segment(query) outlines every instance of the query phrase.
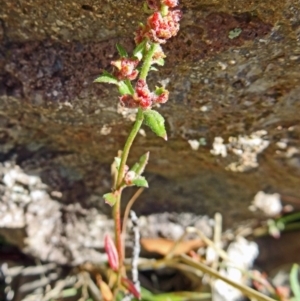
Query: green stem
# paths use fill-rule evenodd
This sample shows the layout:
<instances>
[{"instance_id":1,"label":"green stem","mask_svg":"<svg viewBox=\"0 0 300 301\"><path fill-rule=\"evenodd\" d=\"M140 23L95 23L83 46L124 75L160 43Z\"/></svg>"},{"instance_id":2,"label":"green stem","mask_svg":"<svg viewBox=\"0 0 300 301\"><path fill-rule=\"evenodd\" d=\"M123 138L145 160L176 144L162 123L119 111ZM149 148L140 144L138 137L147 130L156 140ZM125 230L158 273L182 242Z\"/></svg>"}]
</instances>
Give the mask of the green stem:
<instances>
[{"instance_id":1,"label":"green stem","mask_svg":"<svg viewBox=\"0 0 300 301\"><path fill-rule=\"evenodd\" d=\"M152 58L156 50L157 50L158 44L154 43L152 44L151 44L150 48L146 55L143 66L142 67L139 78L143 80L146 80L146 78L150 69L152 62Z\"/></svg>"},{"instance_id":2,"label":"green stem","mask_svg":"<svg viewBox=\"0 0 300 301\"><path fill-rule=\"evenodd\" d=\"M135 123L128 137L126 142L121 156L121 160L119 168L117 180L114 189L119 190L119 194L116 202L113 208L113 216L115 227L115 242L118 254L119 260L119 268L116 289L114 294L115 299L121 285L121 279L123 267L123 253L121 231L122 231L121 226L121 214L120 207L122 190L121 186L123 181L124 173L127 160L132 144L137 134L141 127L144 118L142 109L139 108L138 111Z\"/></svg>"},{"instance_id":3,"label":"green stem","mask_svg":"<svg viewBox=\"0 0 300 301\"><path fill-rule=\"evenodd\" d=\"M167 5L163 5L162 4L161 9L160 11L163 17L167 15L168 13L168 9L169 9Z\"/></svg>"},{"instance_id":4,"label":"green stem","mask_svg":"<svg viewBox=\"0 0 300 301\"><path fill-rule=\"evenodd\" d=\"M123 180L125 167L129 153L130 149L135 138L143 122L144 116L143 117L143 112L141 108L139 108L138 111L135 123L128 137L123 150L122 152L118 175L115 189L119 189L121 185Z\"/></svg>"},{"instance_id":5,"label":"green stem","mask_svg":"<svg viewBox=\"0 0 300 301\"><path fill-rule=\"evenodd\" d=\"M125 168L129 153L134 140L137 134L140 129L144 119L143 110L139 107L137 115L136 120L130 133L127 139L121 156L121 160L118 172L117 180L115 182L114 186L114 190L119 190L119 194L116 202L113 208L113 216L115 227L115 242L118 254L119 260L119 269L117 277L117 283L116 288L114 292L114 300L115 300L121 285L121 279L123 268L123 255L122 240L121 217L121 213L120 209L122 189ZM146 55L142 69L140 75L140 79L145 80L149 72L152 63L152 59L155 52L159 44L152 43L150 48Z\"/></svg>"},{"instance_id":6,"label":"green stem","mask_svg":"<svg viewBox=\"0 0 300 301\"><path fill-rule=\"evenodd\" d=\"M121 280L123 264L123 252L121 238L121 220L120 203L122 190L121 188L116 202L113 208L113 216L115 228L115 244L117 249L119 261L119 269L117 275L117 283L114 292L114 296L113 300L116 300L119 290L121 286Z\"/></svg>"}]
</instances>

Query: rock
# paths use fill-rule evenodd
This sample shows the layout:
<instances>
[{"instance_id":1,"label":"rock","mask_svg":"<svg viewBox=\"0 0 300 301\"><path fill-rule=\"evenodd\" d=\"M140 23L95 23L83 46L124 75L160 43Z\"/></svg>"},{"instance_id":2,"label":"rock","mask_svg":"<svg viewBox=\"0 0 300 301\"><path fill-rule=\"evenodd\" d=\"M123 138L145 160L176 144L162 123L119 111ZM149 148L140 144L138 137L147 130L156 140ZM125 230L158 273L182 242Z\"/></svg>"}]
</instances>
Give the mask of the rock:
<instances>
[{"instance_id":1,"label":"rock","mask_svg":"<svg viewBox=\"0 0 300 301\"><path fill-rule=\"evenodd\" d=\"M182 0L180 5L184 15L179 35L166 44L166 65L150 76L150 85L154 86L159 81L166 83L171 94L170 101L158 109L166 118L169 139L167 143L157 138L145 128L134 145L129 162L150 150L150 162L147 168L150 186L134 207L139 215L168 211L208 214L218 211L223 214L227 226L253 216L248 208L257 191L297 197L299 190L299 154L300 144L299 103L300 75L299 71L300 49L300 4L296 1L264 1L260 3L247 3L231 0L210 2L191 0ZM105 69L110 68L110 61L117 56L115 44L120 43L130 51L133 47L133 32L139 21L145 20L140 1L124 1L97 0L91 5L83 1L22 1L16 5L6 1L0 8L0 161L5 162L13 159L26 175L38 175L52 193L62 195L53 203L49 201L47 206L70 206L88 209L93 207L107 215L111 210L103 204L102 194L109 191L111 186L109 166L117 152L123 145L134 116L133 112L118 108L117 92L112 86L91 83ZM261 131L265 133L261 140L265 147L247 157L252 163L245 168L239 168L245 150L240 144L241 139L249 139ZM220 137L227 148L226 156L215 156L211 152L216 137ZM198 141L197 148L192 149L189 141ZM286 148L278 147L279 141L284 141ZM127 201L132 191L128 190L124 197ZM64 223L63 215L56 217L60 222ZM232 36L231 31L240 32ZM21 184L23 188L31 184ZM292 148L297 151L287 152Z\"/></svg>"},{"instance_id":2,"label":"rock","mask_svg":"<svg viewBox=\"0 0 300 301\"><path fill-rule=\"evenodd\" d=\"M106 257L97 250L103 250L103 240L105 231L113 232L113 225L112 220L108 221L106 216L102 215L94 208L84 210L79 203L66 205L61 204L58 200L60 195L54 192L49 193L48 188L39 177L26 175L22 169L18 166L13 164L0 165L0 171L4 176L0 187L2 194L0 206L0 234L4 237L7 242L16 246L24 252L36 258L46 261L52 261L61 264L66 264L77 265L89 261L96 263L103 262Z\"/></svg>"}]
</instances>

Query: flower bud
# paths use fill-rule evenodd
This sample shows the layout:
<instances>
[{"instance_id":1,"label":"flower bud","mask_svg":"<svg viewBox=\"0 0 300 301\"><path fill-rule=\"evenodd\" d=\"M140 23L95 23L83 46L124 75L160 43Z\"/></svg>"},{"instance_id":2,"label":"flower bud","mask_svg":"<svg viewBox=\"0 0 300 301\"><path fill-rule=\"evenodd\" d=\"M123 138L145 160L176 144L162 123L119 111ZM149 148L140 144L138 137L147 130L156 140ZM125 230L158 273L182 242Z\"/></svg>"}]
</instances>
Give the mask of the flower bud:
<instances>
[{"instance_id":1,"label":"flower bud","mask_svg":"<svg viewBox=\"0 0 300 301\"><path fill-rule=\"evenodd\" d=\"M105 236L104 243L105 251L108 257L108 263L112 270L117 271L118 271L119 267L119 260L117 251L114 243L111 237L107 234Z\"/></svg>"},{"instance_id":2,"label":"flower bud","mask_svg":"<svg viewBox=\"0 0 300 301\"><path fill-rule=\"evenodd\" d=\"M115 66L118 70L119 71L116 71L114 75L119 79L117 80L123 80L127 79L132 80L136 79L136 78L138 74L138 70L134 69L138 66L139 60L135 59L121 58L121 59L114 61L111 62L111 65Z\"/></svg>"},{"instance_id":3,"label":"flower bud","mask_svg":"<svg viewBox=\"0 0 300 301\"><path fill-rule=\"evenodd\" d=\"M173 8L177 6L178 6L178 0L162 0L162 4L163 4L171 8Z\"/></svg>"},{"instance_id":4,"label":"flower bud","mask_svg":"<svg viewBox=\"0 0 300 301\"><path fill-rule=\"evenodd\" d=\"M169 91L165 89L164 90L164 91L158 95L155 95L153 101L155 103L162 104L167 102L169 98Z\"/></svg>"},{"instance_id":5,"label":"flower bud","mask_svg":"<svg viewBox=\"0 0 300 301\"><path fill-rule=\"evenodd\" d=\"M125 176L124 179L124 183L125 181L126 185L132 185L133 183L133 181L136 177L137 176L135 172L133 171L128 171Z\"/></svg>"}]
</instances>

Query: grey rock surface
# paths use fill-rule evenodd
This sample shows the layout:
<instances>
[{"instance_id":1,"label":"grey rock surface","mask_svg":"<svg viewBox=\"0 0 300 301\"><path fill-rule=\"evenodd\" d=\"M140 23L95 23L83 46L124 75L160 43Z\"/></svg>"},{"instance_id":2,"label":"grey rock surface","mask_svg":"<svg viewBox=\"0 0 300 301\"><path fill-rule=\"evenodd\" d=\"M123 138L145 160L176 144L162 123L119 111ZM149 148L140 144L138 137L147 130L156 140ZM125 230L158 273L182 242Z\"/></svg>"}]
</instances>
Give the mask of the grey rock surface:
<instances>
[{"instance_id":1,"label":"grey rock surface","mask_svg":"<svg viewBox=\"0 0 300 301\"><path fill-rule=\"evenodd\" d=\"M151 186L133 207L139 215L168 211L211 214L219 210L223 215L227 226L254 216L248 209L255 194L259 191L281 194L282 200L299 207L300 145L300 71L300 4L297 0L279 1L246 2L233 0L219 1L182 0L180 5L183 12L180 34L166 44L167 62L158 73L151 74L150 82L153 87L159 81L166 83L171 93L170 102L158 109L166 118L169 140L166 144L145 128L146 137L140 134L134 146L130 161L149 150L150 160L147 170ZM110 61L118 56L114 46L118 41L129 50L133 48L132 36L137 24L146 17L141 11L141 1L70 1L25 1L5 1L0 6L0 159L3 164L11 159L28 175L40 177L42 182L33 190L26 188L29 194L39 190L39 185L47 185L49 192L38 199L47 203L46 216L56 206L84 210L94 208L99 213L109 214L110 210L103 202L102 194L110 190L110 163L123 144L135 114L117 106L118 96L113 87L91 83L104 69L110 68ZM6 200L4 188L1 206L7 206L6 217L14 202L27 204L25 199ZM52 215L56 228L66 221L62 215ZM90 215L83 220L88 228ZM30 201L28 207L34 211L34 202ZM132 191L127 191L124 198L128 200ZM24 183L20 186L34 187ZM3 174L3 181L9 175Z\"/></svg>"}]
</instances>

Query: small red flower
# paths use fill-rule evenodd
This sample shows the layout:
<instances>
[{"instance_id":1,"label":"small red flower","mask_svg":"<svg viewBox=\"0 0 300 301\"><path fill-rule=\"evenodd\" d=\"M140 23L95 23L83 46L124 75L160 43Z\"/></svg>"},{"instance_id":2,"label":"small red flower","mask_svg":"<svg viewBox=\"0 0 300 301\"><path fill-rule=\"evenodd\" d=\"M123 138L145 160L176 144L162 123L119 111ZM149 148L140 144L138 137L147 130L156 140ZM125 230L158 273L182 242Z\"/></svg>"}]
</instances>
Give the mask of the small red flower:
<instances>
[{"instance_id":1,"label":"small red flower","mask_svg":"<svg viewBox=\"0 0 300 301\"><path fill-rule=\"evenodd\" d=\"M140 24L136 32L135 31L135 35L134 39L137 46L139 44L143 41L148 30L148 27L147 27L142 24Z\"/></svg>"},{"instance_id":2,"label":"small red flower","mask_svg":"<svg viewBox=\"0 0 300 301\"><path fill-rule=\"evenodd\" d=\"M181 12L178 10L172 10L174 11L169 11L167 15L163 17L160 12L156 12L148 18L147 24L150 29L145 35L146 36L152 41L158 43L165 43L167 38L168 39L174 36L178 33L179 29L179 22L181 18Z\"/></svg>"},{"instance_id":3,"label":"small red flower","mask_svg":"<svg viewBox=\"0 0 300 301\"><path fill-rule=\"evenodd\" d=\"M128 108L135 108L139 107L139 103L135 101L132 95L124 95L119 98L121 106Z\"/></svg>"},{"instance_id":4,"label":"small red flower","mask_svg":"<svg viewBox=\"0 0 300 301\"><path fill-rule=\"evenodd\" d=\"M145 80L141 79L139 79L136 83L135 89L137 98L138 97L145 98L149 98L151 97L151 93L148 88L148 86Z\"/></svg>"},{"instance_id":5,"label":"small red flower","mask_svg":"<svg viewBox=\"0 0 300 301\"><path fill-rule=\"evenodd\" d=\"M135 34L135 40L136 44L140 43L146 38L153 42L162 44L166 42L166 40L172 37L177 35L180 26L179 22L182 16L181 10L169 10L166 16L162 16L160 12L156 11L149 17L147 21L147 25L140 25L138 29ZM171 5L174 5L176 1L169 0L165 2Z\"/></svg>"},{"instance_id":6,"label":"small red flower","mask_svg":"<svg viewBox=\"0 0 300 301\"><path fill-rule=\"evenodd\" d=\"M153 99L153 103L157 104L156 103L162 104L167 102L169 98L169 92L168 90L164 90L160 95L155 95Z\"/></svg>"},{"instance_id":7,"label":"small red flower","mask_svg":"<svg viewBox=\"0 0 300 301\"><path fill-rule=\"evenodd\" d=\"M151 93L145 80L143 80L139 79L136 84L135 88L135 92L133 96L131 95L124 95L120 97L120 102L122 106L129 108L135 108L140 107L144 109L150 108L152 106L153 100L153 93Z\"/></svg>"},{"instance_id":8,"label":"small red flower","mask_svg":"<svg viewBox=\"0 0 300 301\"><path fill-rule=\"evenodd\" d=\"M173 8L177 6L178 6L178 0L162 0L162 4L166 5L171 8Z\"/></svg>"},{"instance_id":9,"label":"small red flower","mask_svg":"<svg viewBox=\"0 0 300 301\"><path fill-rule=\"evenodd\" d=\"M135 92L133 96L131 95L124 95L120 97L120 102L122 106L129 108L135 108L139 107L145 109L151 108L153 104L162 104L167 102L169 97L169 91L163 88L159 88L157 92L154 93L149 91L148 85L147 85L145 80L139 79L136 84L135 87ZM129 179L127 183L125 179L125 181L128 185L129 183ZM130 172L126 173L129 175Z\"/></svg>"},{"instance_id":10,"label":"small red flower","mask_svg":"<svg viewBox=\"0 0 300 301\"><path fill-rule=\"evenodd\" d=\"M118 80L123 80L127 79L132 80L136 79L136 78L138 74L138 70L135 69L139 63L139 60L135 59L122 58L116 61L112 61L111 64L117 68L118 70L114 75L116 76Z\"/></svg>"},{"instance_id":11,"label":"small red flower","mask_svg":"<svg viewBox=\"0 0 300 301\"><path fill-rule=\"evenodd\" d=\"M139 106L145 109L151 107L152 103L153 93L150 92L147 85L145 80L139 79L136 84L135 89L134 99L139 103Z\"/></svg>"},{"instance_id":12,"label":"small red flower","mask_svg":"<svg viewBox=\"0 0 300 301\"><path fill-rule=\"evenodd\" d=\"M153 60L157 60L163 58L167 57L166 56L164 52L163 51L162 47L159 45L158 45L157 49L153 55Z\"/></svg>"}]
</instances>

